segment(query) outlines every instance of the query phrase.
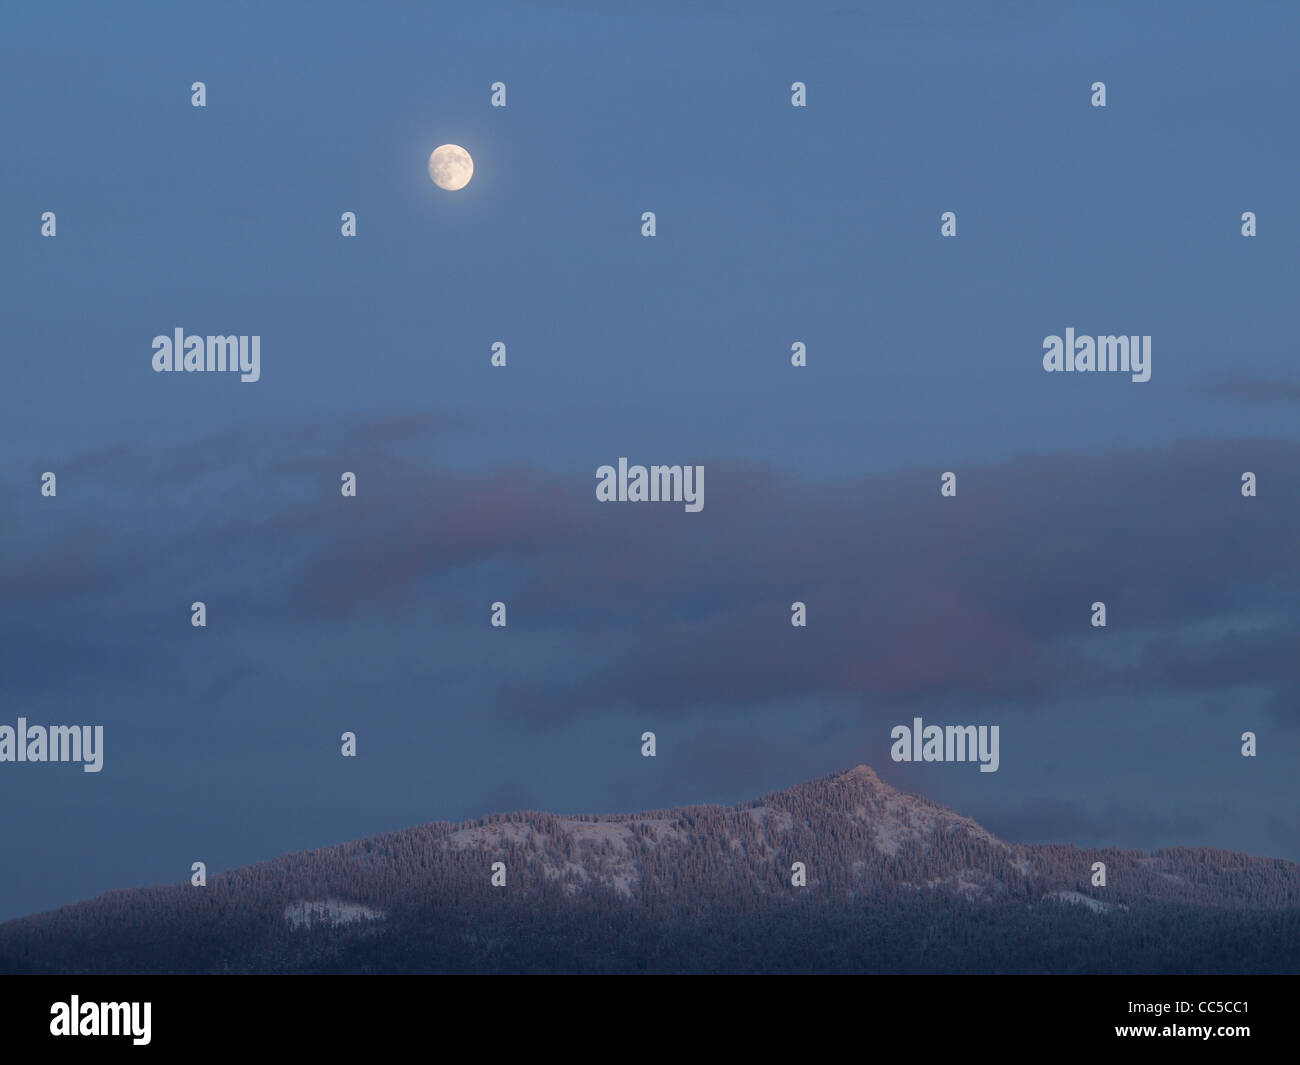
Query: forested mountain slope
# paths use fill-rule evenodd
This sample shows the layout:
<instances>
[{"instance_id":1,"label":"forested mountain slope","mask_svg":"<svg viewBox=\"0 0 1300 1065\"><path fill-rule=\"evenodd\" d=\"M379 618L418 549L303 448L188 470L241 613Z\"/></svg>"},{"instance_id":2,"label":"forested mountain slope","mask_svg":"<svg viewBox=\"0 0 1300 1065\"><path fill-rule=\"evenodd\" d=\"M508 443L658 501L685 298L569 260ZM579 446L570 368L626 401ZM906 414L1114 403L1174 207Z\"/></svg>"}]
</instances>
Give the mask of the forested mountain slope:
<instances>
[{"instance_id":1,"label":"forested mountain slope","mask_svg":"<svg viewBox=\"0 0 1300 1065\"><path fill-rule=\"evenodd\" d=\"M865 765L730 807L707 806L598 817L562 817L540 811L500 815L464 824L434 823L212 875L204 888L184 884L115 892L79 904L0 925L0 955L6 966L84 971L1300 971L1300 864L1199 847L1143 852L1004 843L966 817L885 784ZM1095 862L1106 863L1106 886L1092 884Z\"/></svg>"}]
</instances>

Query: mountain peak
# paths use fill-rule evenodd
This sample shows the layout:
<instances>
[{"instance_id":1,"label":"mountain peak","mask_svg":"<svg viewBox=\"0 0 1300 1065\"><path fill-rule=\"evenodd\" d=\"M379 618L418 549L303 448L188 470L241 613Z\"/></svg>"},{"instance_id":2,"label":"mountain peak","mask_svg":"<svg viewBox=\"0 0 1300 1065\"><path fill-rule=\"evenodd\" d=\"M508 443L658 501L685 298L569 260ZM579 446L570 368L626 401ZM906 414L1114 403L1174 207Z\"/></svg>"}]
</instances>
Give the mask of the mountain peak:
<instances>
[{"instance_id":1,"label":"mountain peak","mask_svg":"<svg viewBox=\"0 0 1300 1065\"><path fill-rule=\"evenodd\" d=\"M890 794L895 793L896 789L884 782L872 768L865 764L860 764L848 769L832 773L824 777L794 786L794 790L805 789L820 790L826 787L841 788L848 787L855 790L864 789L871 793Z\"/></svg>"},{"instance_id":2,"label":"mountain peak","mask_svg":"<svg viewBox=\"0 0 1300 1065\"><path fill-rule=\"evenodd\" d=\"M860 764L835 775L844 778L849 778L861 780L869 783L884 784L872 768L864 764Z\"/></svg>"}]
</instances>

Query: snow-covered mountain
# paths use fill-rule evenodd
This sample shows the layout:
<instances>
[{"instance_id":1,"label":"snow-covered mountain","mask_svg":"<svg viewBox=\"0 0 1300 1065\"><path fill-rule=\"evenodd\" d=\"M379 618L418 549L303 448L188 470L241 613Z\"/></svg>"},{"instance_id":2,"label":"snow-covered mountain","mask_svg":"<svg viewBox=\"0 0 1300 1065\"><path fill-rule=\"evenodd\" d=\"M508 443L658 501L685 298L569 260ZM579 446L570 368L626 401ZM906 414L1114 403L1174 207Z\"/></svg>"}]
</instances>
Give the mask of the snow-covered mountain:
<instances>
[{"instance_id":1,"label":"snow-covered mountain","mask_svg":"<svg viewBox=\"0 0 1300 1065\"><path fill-rule=\"evenodd\" d=\"M332 966L392 971L456 968L565 970L565 964L619 970L623 951L629 968L692 968L702 955L656 957L695 936L701 927L734 938L732 961L720 964L744 968L743 957L763 955L762 971L782 968L794 947L773 959L766 952L798 927L801 944L825 935L826 969L867 965L875 955L848 955L838 950L847 937L866 937L869 949L922 971L954 967L963 955L954 944L1033 925L1026 947L1035 966L1065 968L1037 954L1053 936L1132 937L1139 945L1169 932L1137 927L1179 910L1189 943L1219 944L1195 923L1220 921L1214 914L1236 914L1222 944L1204 947L1213 959L1229 955L1243 935L1273 944L1243 966L1300 968L1300 864L1205 848L1176 848L1153 853L1003 842L973 820L888 785L864 765L732 806L695 806L631 814L570 817L533 811L456 824L438 822L215 874L200 888L187 883L118 892L0 926L0 967L56 970L327 971ZM922 911L930 929L914 960L906 931ZM799 964L817 970L815 951Z\"/></svg>"}]
</instances>

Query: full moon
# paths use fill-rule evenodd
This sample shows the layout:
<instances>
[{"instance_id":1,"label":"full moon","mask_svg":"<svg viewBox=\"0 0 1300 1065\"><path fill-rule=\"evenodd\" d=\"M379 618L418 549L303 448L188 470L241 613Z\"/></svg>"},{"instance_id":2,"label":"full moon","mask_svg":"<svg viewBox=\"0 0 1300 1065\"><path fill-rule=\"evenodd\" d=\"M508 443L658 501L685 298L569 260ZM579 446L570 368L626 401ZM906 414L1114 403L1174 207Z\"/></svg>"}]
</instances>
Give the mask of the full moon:
<instances>
[{"instance_id":1,"label":"full moon","mask_svg":"<svg viewBox=\"0 0 1300 1065\"><path fill-rule=\"evenodd\" d=\"M454 191L464 188L472 178L474 168L471 156L464 148L453 144L445 144L436 148L429 157L428 168L430 177L437 186L445 190Z\"/></svg>"}]
</instances>

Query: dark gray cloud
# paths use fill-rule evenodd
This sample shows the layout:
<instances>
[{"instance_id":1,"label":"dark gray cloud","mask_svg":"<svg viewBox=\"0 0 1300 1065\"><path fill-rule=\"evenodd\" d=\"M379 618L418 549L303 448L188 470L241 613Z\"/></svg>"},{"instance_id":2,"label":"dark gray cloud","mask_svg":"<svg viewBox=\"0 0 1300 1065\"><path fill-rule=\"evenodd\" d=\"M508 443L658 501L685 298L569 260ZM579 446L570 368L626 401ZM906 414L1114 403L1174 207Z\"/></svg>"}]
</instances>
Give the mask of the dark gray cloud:
<instances>
[{"instance_id":1,"label":"dark gray cloud","mask_svg":"<svg viewBox=\"0 0 1300 1065\"><path fill-rule=\"evenodd\" d=\"M726 459L706 460L705 509L693 515L677 504L601 504L594 499L595 462L566 476L521 464L469 472L355 443L437 428L437 421L416 415L361 427L339 442L315 427L244 430L190 451L186 506L150 499L146 528L93 529L79 516L48 540L0 559L0 589L59 613L77 609L78 597L115 595L146 614L180 573L202 578L212 599L226 592L252 598L276 617L336 620L412 605L440 582L462 586L475 567L495 568L490 598L508 599L516 624L560 635L573 646L568 668L541 668L500 683L501 703L529 721L581 716L618 702L646 708L727 707L810 696L1029 707L1076 688L1085 675L1092 691L1209 692L1245 684L1272 686L1285 713L1300 685L1295 598L1300 579L1293 541L1300 509L1300 446L1268 440L1196 441L1134 455L1123 451L1065 452L958 469L958 497L941 499L937 471L912 469L878 476L813 481ZM143 450L134 461L112 448L113 463L96 471L95 488L132 506L131 485L155 475L150 456L179 477L174 460ZM359 474L358 499L340 498L337 478L344 467ZM1096 599L1108 604L1108 629L1091 630L1088 609ZM1260 476L1259 498L1241 498L1241 470ZM808 604L808 629L789 626L793 600ZM291 463L269 461L292 443L303 457Z\"/></svg>"},{"instance_id":2,"label":"dark gray cloud","mask_svg":"<svg viewBox=\"0 0 1300 1065\"><path fill-rule=\"evenodd\" d=\"M1300 401L1300 381L1286 377L1273 377L1250 373L1233 372L1215 375L1206 379L1196 390L1203 394L1250 404L1257 403L1292 403Z\"/></svg>"}]
</instances>

